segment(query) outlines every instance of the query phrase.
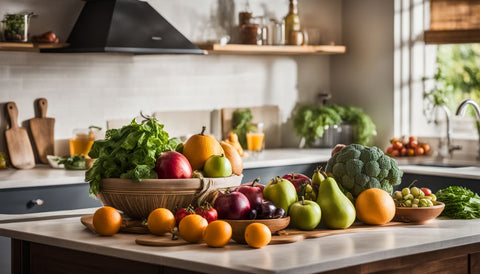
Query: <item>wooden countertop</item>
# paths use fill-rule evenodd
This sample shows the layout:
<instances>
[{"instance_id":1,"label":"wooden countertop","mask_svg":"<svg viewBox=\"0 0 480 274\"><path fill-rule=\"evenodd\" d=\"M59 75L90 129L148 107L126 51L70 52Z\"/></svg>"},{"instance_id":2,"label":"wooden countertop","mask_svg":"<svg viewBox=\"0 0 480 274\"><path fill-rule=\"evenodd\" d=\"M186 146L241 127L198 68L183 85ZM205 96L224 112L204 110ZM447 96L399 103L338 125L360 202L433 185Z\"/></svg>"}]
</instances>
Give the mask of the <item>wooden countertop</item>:
<instances>
[{"instance_id":1,"label":"wooden countertop","mask_svg":"<svg viewBox=\"0 0 480 274\"><path fill-rule=\"evenodd\" d=\"M260 249L254 249L232 242L223 248L210 248L204 244L194 244L171 247L157 247L137 245L134 240L139 235L119 233L111 237L104 237L96 235L82 225L79 217L0 224L0 236L4 236L49 245L132 260L157 265L161 265L209 273L289 273L306 273L319 272L336 269L387 259L416 254L480 242L480 222L476 220L458 220L436 219L425 225L411 225L391 227L377 227L372 230L305 240L295 243L275 245L269 245Z\"/></svg>"}]
</instances>

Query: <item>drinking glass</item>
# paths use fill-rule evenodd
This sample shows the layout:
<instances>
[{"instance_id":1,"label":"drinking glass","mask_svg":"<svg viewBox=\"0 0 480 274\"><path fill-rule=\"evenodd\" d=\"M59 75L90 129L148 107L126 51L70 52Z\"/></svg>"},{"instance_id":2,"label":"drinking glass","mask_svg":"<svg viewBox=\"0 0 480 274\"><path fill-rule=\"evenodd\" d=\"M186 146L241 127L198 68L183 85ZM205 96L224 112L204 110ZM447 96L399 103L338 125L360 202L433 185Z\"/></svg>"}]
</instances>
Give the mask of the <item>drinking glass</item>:
<instances>
[{"instance_id":1,"label":"drinking glass","mask_svg":"<svg viewBox=\"0 0 480 274\"><path fill-rule=\"evenodd\" d=\"M255 130L250 131L246 134L247 142L247 148L250 153L254 156L256 156L264 150L265 136L263 129L263 123L258 123L256 126Z\"/></svg>"},{"instance_id":2,"label":"drinking glass","mask_svg":"<svg viewBox=\"0 0 480 274\"><path fill-rule=\"evenodd\" d=\"M69 141L70 154L71 156L76 155L84 155L84 156L88 154L92 146L95 139L95 134L90 129L86 128L80 128L78 129L74 129L72 138Z\"/></svg>"}]
</instances>

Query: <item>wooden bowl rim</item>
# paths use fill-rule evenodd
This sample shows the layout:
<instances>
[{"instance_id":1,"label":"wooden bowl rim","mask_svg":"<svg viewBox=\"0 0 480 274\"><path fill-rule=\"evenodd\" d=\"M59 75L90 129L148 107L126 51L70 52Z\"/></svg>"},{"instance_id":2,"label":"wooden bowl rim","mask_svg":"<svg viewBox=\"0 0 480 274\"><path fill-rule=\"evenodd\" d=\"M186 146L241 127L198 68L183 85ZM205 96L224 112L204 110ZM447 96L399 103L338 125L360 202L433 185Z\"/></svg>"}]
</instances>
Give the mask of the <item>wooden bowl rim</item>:
<instances>
[{"instance_id":1,"label":"wooden bowl rim","mask_svg":"<svg viewBox=\"0 0 480 274\"><path fill-rule=\"evenodd\" d=\"M267 224L276 223L281 223L285 222L290 221L290 216L287 216L282 218L268 219L261 219L243 220L225 219L219 219L230 223L237 224L243 224L259 222L260 223L269 223Z\"/></svg>"},{"instance_id":2,"label":"wooden bowl rim","mask_svg":"<svg viewBox=\"0 0 480 274\"><path fill-rule=\"evenodd\" d=\"M396 210L428 210L444 208L445 206L445 204L441 202L436 201L434 206L430 207L420 207L416 208L408 207L396 207Z\"/></svg>"}]
</instances>

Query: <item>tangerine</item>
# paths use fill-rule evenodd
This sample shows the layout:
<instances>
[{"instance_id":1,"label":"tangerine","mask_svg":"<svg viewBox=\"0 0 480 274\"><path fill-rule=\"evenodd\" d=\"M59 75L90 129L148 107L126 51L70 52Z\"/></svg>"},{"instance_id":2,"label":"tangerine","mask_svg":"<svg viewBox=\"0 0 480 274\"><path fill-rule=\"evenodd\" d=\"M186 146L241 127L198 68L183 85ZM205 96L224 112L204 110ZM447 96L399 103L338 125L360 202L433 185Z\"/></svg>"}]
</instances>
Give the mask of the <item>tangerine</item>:
<instances>
[{"instance_id":1,"label":"tangerine","mask_svg":"<svg viewBox=\"0 0 480 274\"><path fill-rule=\"evenodd\" d=\"M204 125L200 134L196 134L191 136L184 144L183 149L183 154L189 161L193 170L202 170L206 161L210 156L215 155L220 155L224 154L223 149L220 144L213 136L205 134L206 127Z\"/></svg>"},{"instance_id":2,"label":"tangerine","mask_svg":"<svg viewBox=\"0 0 480 274\"><path fill-rule=\"evenodd\" d=\"M217 220L208 224L203 233L203 239L208 246L213 247L222 247L226 245L230 241L232 234L232 230L231 225L227 222L221 220Z\"/></svg>"},{"instance_id":3,"label":"tangerine","mask_svg":"<svg viewBox=\"0 0 480 274\"><path fill-rule=\"evenodd\" d=\"M175 226L175 217L172 212L168 209L164 208L157 208L150 213L147 220L147 226L150 232L155 235L162 235L173 230Z\"/></svg>"},{"instance_id":4,"label":"tangerine","mask_svg":"<svg viewBox=\"0 0 480 274\"><path fill-rule=\"evenodd\" d=\"M250 247L256 248L260 248L269 244L271 240L271 232L269 228L264 224L260 223L251 223L246 227L244 236L247 243Z\"/></svg>"},{"instance_id":5,"label":"tangerine","mask_svg":"<svg viewBox=\"0 0 480 274\"><path fill-rule=\"evenodd\" d=\"M363 191L359 194L356 200L355 205L357 216L359 220L366 224L375 225L380 225L385 224L389 222L393 219L395 215L396 207L393 199L387 191L377 188L371 188Z\"/></svg>"},{"instance_id":6,"label":"tangerine","mask_svg":"<svg viewBox=\"0 0 480 274\"><path fill-rule=\"evenodd\" d=\"M116 234L119 230L122 222L122 218L119 212L114 208L109 206L105 206L96 210L93 216L93 225L97 234L105 236L110 236Z\"/></svg>"},{"instance_id":7,"label":"tangerine","mask_svg":"<svg viewBox=\"0 0 480 274\"><path fill-rule=\"evenodd\" d=\"M201 216L197 214L191 214L184 217L180 222L178 228L180 237L186 241L192 243L197 243L202 241L204 231L208 225L207 220Z\"/></svg>"}]
</instances>

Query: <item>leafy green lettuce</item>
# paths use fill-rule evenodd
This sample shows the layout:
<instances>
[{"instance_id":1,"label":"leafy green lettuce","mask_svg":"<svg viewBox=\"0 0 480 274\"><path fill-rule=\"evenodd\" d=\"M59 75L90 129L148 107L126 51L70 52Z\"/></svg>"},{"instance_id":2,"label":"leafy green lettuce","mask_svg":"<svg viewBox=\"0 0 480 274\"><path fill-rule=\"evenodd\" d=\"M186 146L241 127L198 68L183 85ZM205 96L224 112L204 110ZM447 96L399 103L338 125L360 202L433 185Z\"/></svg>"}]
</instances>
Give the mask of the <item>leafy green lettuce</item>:
<instances>
[{"instance_id":1,"label":"leafy green lettuce","mask_svg":"<svg viewBox=\"0 0 480 274\"><path fill-rule=\"evenodd\" d=\"M441 215L447 217L455 219L473 219L480 218L480 197L475 193L468 189L464 187L458 186L451 186L444 189L439 190L436 194L438 201L445 203L445 207Z\"/></svg>"},{"instance_id":2,"label":"leafy green lettuce","mask_svg":"<svg viewBox=\"0 0 480 274\"><path fill-rule=\"evenodd\" d=\"M175 150L175 148L179 142L176 138L170 139L168 134L164 129L164 125L158 123L156 119L152 118L139 124L134 119L130 124L118 129L111 129L107 131L105 139L95 141L89 153L89 156L96 159L92 167L86 171L85 180L90 184L90 196L94 198L100 189L100 183L103 178L117 178L130 179L135 182L139 182L143 179L156 178L154 167L157 159L160 154L165 151Z\"/></svg>"}]
</instances>

